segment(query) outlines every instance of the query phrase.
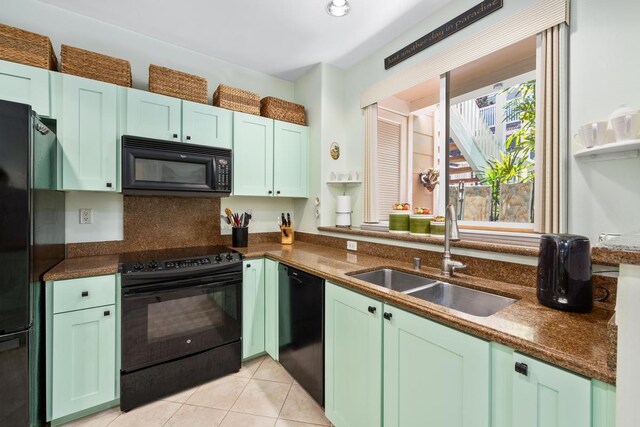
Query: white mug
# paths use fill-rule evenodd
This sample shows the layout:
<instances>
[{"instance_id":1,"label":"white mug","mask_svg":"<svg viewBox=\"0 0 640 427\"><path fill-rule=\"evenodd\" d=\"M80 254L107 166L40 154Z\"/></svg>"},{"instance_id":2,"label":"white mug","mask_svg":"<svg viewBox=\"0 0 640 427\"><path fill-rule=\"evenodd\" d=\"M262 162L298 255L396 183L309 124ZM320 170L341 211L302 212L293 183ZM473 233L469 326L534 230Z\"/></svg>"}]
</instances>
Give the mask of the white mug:
<instances>
[{"instance_id":1,"label":"white mug","mask_svg":"<svg viewBox=\"0 0 640 427\"><path fill-rule=\"evenodd\" d=\"M611 123L617 141L622 141L640 138L640 112L637 112L612 118Z\"/></svg>"},{"instance_id":2,"label":"white mug","mask_svg":"<svg viewBox=\"0 0 640 427\"><path fill-rule=\"evenodd\" d=\"M608 123L604 121L600 121L586 124L580 127L578 133L585 147L588 148L599 145L605 144L609 142L609 138L607 128Z\"/></svg>"}]
</instances>

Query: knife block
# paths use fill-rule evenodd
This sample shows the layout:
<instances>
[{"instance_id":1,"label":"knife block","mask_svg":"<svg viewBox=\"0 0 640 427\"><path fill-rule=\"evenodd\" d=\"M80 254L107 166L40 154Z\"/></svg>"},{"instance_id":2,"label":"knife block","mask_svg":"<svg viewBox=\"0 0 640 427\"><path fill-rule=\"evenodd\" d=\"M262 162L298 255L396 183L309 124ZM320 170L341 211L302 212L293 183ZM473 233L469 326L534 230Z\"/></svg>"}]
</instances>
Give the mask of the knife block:
<instances>
[{"instance_id":1,"label":"knife block","mask_svg":"<svg viewBox=\"0 0 640 427\"><path fill-rule=\"evenodd\" d=\"M294 231L293 227L282 226L280 227L281 231L281 244L284 245L290 245L294 243Z\"/></svg>"}]
</instances>

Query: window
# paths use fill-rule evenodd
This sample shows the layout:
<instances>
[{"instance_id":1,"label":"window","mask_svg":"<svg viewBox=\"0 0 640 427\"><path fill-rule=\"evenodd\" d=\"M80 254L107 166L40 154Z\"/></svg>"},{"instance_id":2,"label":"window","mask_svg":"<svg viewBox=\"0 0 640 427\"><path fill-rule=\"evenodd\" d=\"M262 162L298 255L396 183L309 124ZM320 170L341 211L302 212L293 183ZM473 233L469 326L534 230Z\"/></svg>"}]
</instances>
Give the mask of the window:
<instances>
[{"instance_id":1,"label":"window","mask_svg":"<svg viewBox=\"0 0 640 427\"><path fill-rule=\"evenodd\" d=\"M377 198L377 221L387 221L393 205L403 199L406 194L406 181L402 178L406 173L407 118L399 114L383 109L378 109L376 165L378 179L376 192Z\"/></svg>"},{"instance_id":2,"label":"window","mask_svg":"<svg viewBox=\"0 0 640 427\"><path fill-rule=\"evenodd\" d=\"M556 74L553 86L546 75L550 57L557 70L559 58L544 55L541 51L541 37L558 37L550 35L561 27L556 27L449 71L449 140L446 142L440 119L442 103L439 79L432 79L378 102L378 144L393 130L396 153L384 152L400 168L391 170L390 162L364 174L375 173L378 184L387 183L388 192L379 196L375 217L380 221L386 219L391 204L408 201L413 207L426 207L441 216L445 209L444 182L445 164L449 164L449 203L456 205L461 227L550 232L539 224L548 221L548 209L541 209L549 194L555 192L551 210L558 211L557 189L549 191L548 175L541 172L542 164L536 164L537 156L544 163L546 158L535 154L547 146L547 128L536 133L536 126L547 112L536 98L541 94L545 100L550 96L548 90L558 91ZM393 127L379 116L388 108L406 116L408 124L403 134L407 138L397 146L397 125ZM426 172L440 172L441 184L434 187L426 185L421 178ZM405 154L408 167L402 167ZM389 151L391 145L385 141L384 146Z\"/></svg>"}]
</instances>

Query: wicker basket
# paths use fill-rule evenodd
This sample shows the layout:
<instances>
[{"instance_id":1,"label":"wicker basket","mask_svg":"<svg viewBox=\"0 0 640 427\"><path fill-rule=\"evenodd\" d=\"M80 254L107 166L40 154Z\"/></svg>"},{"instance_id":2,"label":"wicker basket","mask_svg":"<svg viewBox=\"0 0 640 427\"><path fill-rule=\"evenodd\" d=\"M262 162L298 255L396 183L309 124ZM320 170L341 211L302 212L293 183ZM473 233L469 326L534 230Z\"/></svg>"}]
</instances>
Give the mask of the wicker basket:
<instances>
[{"instance_id":1,"label":"wicker basket","mask_svg":"<svg viewBox=\"0 0 640 427\"><path fill-rule=\"evenodd\" d=\"M302 105L280 99L273 97L266 97L261 100L261 115L265 117L297 124L302 125L306 125L306 120L305 109Z\"/></svg>"},{"instance_id":2,"label":"wicker basket","mask_svg":"<svg viewBox=\"0 0 640 427\"><path fill-rule=\"evenodd\" d=\"M68 74L100 81L127 87L132 87L132 79L130 63L128 61L63 44L61 50L61 72Z\"/></svg>"},{"instance_id":3,"label":"wicker basket","mask_svg":"<svg viewBox=\"0 0 640 427\"><path fill-rule=\"evenodd\" d=\"M149 90L152 92L195 102L207 104L207 91L208 89L207 80L201 77L155 65L149 65Z\"/></svg>"},{"instance_id":4,"label":"wicker basket","mask_svg":"<svg viewBox=\"0 0 640 427\"><path fill-rule=\"evenodd\" d=\"M57 70L57 59L49 37L30 32L20 29L2 24L0 24L0 59L51 70Z\"/></svg>"},{"instance_id":5,"label":"wicker basket","mask_svg":"<svg viewBox=\"0 0 640 427\"><path fill-rule=\"evenodd\" d=\"M260 99L259 95L254 93L221 84L216 90L213 96L213 105L227 109L256 115L260 115Z\"/></svg>"}]
</instances>

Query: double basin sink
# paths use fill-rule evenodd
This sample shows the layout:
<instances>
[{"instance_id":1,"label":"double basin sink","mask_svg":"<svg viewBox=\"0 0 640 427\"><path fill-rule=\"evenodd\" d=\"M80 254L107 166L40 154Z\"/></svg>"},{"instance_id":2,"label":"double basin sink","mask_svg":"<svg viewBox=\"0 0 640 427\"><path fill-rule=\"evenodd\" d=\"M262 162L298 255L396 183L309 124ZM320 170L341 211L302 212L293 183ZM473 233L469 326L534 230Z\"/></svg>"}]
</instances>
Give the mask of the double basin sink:
<instances>
[{"instance_id":1,"label":"double basin sink","mask_svg":"<svg viewBox=\"0 0 640 427\"><path fill-rule=\"evenodd\" d=\"M380 286L413 296L454 310L481 317L486 317L494 314L517 301L516 299L506 297L440 281L392 269L385 268L362 273L351 274L352 277Z\"/></svg>"}]
</instances>

